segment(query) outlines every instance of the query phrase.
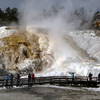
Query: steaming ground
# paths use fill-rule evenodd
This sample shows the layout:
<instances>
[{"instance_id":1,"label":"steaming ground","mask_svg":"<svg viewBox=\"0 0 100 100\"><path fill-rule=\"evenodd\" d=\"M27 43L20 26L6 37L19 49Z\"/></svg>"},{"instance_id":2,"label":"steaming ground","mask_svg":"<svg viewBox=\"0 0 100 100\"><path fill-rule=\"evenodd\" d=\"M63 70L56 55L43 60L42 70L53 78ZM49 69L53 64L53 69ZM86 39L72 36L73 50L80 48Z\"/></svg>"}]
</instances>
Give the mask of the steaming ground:
<instances>
[{"instance_id":1,"label":"steaming ground","mask_svg":"<svg viewBox=\"0 0 100 100\"><path fill-rule=\"evenodd\" d=\"M97 76L100 71L100 62L99 64L100 57L99 59L100 55L100 51L99 53L100 47L100 37L96 36L96 35L95 31L91 30L84 30L82 31L77 31L69 32L69 35L64 34L66 35L64 37L65 41L62 41L62 39L59 43L59 39L57 42L58 42L57 44L55 43L53 48L55 48L52 50L55 50L55 57L56 59L53 65L49 68L43 72L37 75L41 76L41 75L45 76L60 75L70 75L67 73L72 72L76 73L76 75L78 75L87 76L89 72L92 72L94 76ZM60 44L60 42L61 42L63 43ZM58 43L60 45L57 45ZM56 48L58 49L55 49Z\"/></svg>"},{"instance_id":2,"label":"steaming ground","mask_svg":"<svg viewBox=\"0 0 100 100\"><path fill-rule=\"evenodd\" d=\"M35 0L30 0L30 3L26 0L24 1L27 1L23 3L20 10L22 14L22 18L21 19L20 24L25 27L28 33L28 36L30 33L30 37L34 32L34 27L40 28L47 29L47 32L39 32L47 35L49 42L45 39L47 41L43 42L40 42L44 44L40 47L46 47L44 51L44 56L47 51L48 55L49 53L53 55L54 59L49 59L45 57L46 61L48 62L52 61L52 62L48 68L44 67L44 68L42 72L37 74L37 76L59 75L66 75L70 72L74 72L78 75L81 75L86 76L91 70L95 77L99 73L100 69L99 65L100 59L100 37L96 36L95 32L91 30L85 30L90 28L91 26L91 22L93 18L94 14L100 6L100 0L74 0L43 0L39 1ZM74 31L72 30L77 30L79 29L84 29L81 31ZM39 36L38 32L35 34L38 34ZM44 40L42 37L42 41Z\"/></svg>"}]
</instances>

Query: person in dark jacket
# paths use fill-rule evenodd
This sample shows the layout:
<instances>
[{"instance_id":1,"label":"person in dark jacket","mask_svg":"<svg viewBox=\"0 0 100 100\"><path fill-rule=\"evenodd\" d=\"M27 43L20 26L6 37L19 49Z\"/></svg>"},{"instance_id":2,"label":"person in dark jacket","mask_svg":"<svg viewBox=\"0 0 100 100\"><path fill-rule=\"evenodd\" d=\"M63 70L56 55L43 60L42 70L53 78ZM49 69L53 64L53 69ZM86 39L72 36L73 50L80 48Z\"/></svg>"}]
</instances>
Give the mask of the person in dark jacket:
<instances>
[{"instance_id":1,"label":"person in dark jacket","mask_svg":"<svg viewBox=\"0 0 100 100\"><path fill-rule=\"evenodd\" d=\"M31 82L32 78L31 79L31 74L29 72L28 77L28 86L30 87L31 86Z\"/></svg>"},{"instance_id":2,"label":"person in dark jacket","mask_svg":"<svg viewBox=\"0 0 100 100\"><path fill-rule=\"evenodd\" d=\"M74 81L75 77L75 73L73 72L69 72L69 74L71 74L72 81Z\"/></svg>"},{"instance_id":3,"label":"person in dark jacket","mask_svg":"<svg viewBox=\"0 0 100 100\"><path fill-rule=\"evenodd\" d=\"M100 72L98 75L98 81L100 81Z\"/></svg>"},{"instance_id":4,"label":"person in dark jacket","mask_svg":"<svg viewBox=\"0 0 100 100\"><path fill-rule=\"evenodd\" d=\"M89 76L89 81L93 80L92 79L93 74L91 73L89 73L88 78Z\"/></svg>"},{"instance_id":5,"label":"person in dark jacket","mask_svg":"<svg viewBox=\"0 0 100 100\"><path fill-rule=\"evenodd\" d=\"M20 84L20 75L21 74L17 73L16 78L16 86L19 86Z\"/></svg>"},{"instance_id":6,"label":"person in dark jacket","mask_svg":"<svg viewBox=\"0 0 100 100\"><path fill-rule=\"evenodd\" d=\"M12 74L10 74L10 84L12 88L13 86L13 81L14 75Z\"/></svg>"}]
</instances>

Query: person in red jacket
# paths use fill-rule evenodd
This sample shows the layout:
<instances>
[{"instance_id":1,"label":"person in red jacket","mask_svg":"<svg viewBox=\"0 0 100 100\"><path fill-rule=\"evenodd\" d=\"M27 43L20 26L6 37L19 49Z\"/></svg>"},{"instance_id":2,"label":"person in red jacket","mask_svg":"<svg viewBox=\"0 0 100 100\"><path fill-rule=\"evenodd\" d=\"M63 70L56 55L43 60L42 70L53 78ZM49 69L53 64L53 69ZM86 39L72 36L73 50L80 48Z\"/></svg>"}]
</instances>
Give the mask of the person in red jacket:
<instances>
[{"instance_id":1,"label":"person in red jacket","mask_svg":"<svg viewBox=\"0 0 100 100\"><path fill-rule=\"evenodd\" d=\"M35 74L33 72L32 77L32 84L36 83L35 82Z\"/></svg>"}]
</instances>

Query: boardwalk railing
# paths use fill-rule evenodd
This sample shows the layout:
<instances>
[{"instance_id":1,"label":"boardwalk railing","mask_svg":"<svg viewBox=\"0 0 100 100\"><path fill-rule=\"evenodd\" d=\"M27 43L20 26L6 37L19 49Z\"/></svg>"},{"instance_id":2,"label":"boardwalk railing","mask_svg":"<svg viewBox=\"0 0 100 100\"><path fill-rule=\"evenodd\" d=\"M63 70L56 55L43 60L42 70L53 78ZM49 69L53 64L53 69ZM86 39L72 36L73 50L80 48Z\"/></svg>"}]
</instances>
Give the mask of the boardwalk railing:
<instances>
[{"instance_id":1,"label":"boardwalk railing","mask_svg":"<svg viewBox=\"0 0 100 100\"><path fill-rule=\"evenodd\" d=\"M28 78L21 78L19 82L18 83L16 79L13 79L13 81L11 84L11 80L8 80L8 83L6 83L6 79L5 81L1 76L0 81L0 87L4 87L7 86L5 87L10 86L22 86L29 85L27 86L32 85L30 86L35 85L48 84L59 85L70 86L68 85L73 86L80 86L91 87L95 87L99 86L100 82L99 82L97 77L93 77L92 80L88 80L90 79L88 77L84 77L80 76L74 78L66 76L52 76L48 77L35 77L34 81L28 81Z\"/></svg>"}]
</instances>

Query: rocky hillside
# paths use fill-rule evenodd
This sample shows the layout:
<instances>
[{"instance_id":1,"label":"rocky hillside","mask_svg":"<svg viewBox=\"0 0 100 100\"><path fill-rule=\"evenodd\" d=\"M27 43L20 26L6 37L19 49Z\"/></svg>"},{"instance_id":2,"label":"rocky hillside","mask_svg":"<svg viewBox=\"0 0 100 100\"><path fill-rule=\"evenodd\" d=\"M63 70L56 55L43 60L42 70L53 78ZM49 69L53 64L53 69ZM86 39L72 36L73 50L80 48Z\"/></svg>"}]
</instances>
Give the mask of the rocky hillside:
<instances>
[{"instance_id":1,"label":"rocky hillside","mask_svg":"<svg viewBox=\"0 0 100 100\"><path fill-rule=\"evenodd\" d=\"M99 35L95 33L95 31L90 30L76 31L70 32L66 32L61 36L52 34L46 30L45 29L29 27L25 30L24 28L23 30L18 28L10 27L0 27L0 74L7 72L11 72L14 73L19 72L24 75L30 72L35 72L37 76L52 75L66 75L66 73L73 72L74 72L80 75L87 75L90 70L94 70L93 71L94 74L98 72L99 74L100 67L96 67L94 66L99 66L98 64L100 61L100 39Z\"/></svg>"},{"instance_id":2,"label":"rocky hillside","mask_svg":"<svg viewBox=\"0 0 100 100\"><path fill-rule=\"evenodd\" d=\"M43 70L43 66L46 65L44 66L49 66L51 61L52 58L50 54L46 53L46 50L48 46L45 45L43 45L48 43L48 38L47 40L46 36L40 34L40 35L33 34L30 36L31 35L27 32L26 31L22 32L18 30L16 31L18 32L13 32L13 33L8 35L1 38L0 39L0 68L11 72L20 72L26 74L24 73L30 72L34 72L32 71L38 72L42 70ZM47 61L47 57L50 60L50 61ZM9 31L10 29L8 28L7 30ZM2 34L1 32L0 34ZM45 50L45 54L44 52Z\"/></svg>"}]
</instances>

